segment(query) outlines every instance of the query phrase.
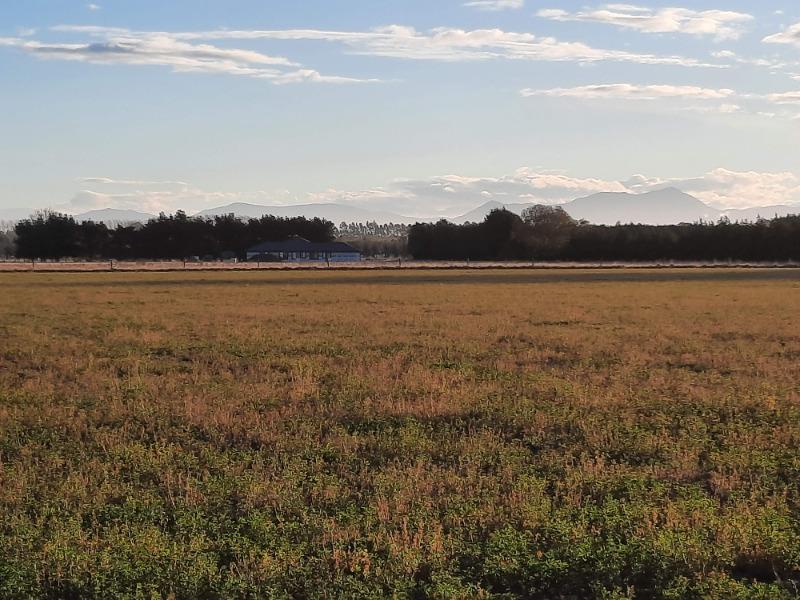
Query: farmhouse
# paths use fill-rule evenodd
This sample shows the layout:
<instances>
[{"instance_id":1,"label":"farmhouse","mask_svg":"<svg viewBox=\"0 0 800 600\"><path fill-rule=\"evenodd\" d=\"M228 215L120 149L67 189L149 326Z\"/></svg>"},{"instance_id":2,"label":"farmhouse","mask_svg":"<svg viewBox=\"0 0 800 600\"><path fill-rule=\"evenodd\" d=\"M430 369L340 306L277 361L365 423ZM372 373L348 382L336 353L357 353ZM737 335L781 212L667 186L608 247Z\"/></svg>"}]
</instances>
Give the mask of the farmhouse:
<instances>
[{"instance_id":1,"label":"farmhouse","mask_svg":"<svg viewBox=\"0 0 800 600\"><path fill-rule=\"evenodd\" d=\"M315 243L299 237L293 237L283 241L272 241L264 242L253 247L247 251L247 260L284 261L357 262L363 260L360 251L343 242L323 243Z\"/></svg>"}]
</instances>

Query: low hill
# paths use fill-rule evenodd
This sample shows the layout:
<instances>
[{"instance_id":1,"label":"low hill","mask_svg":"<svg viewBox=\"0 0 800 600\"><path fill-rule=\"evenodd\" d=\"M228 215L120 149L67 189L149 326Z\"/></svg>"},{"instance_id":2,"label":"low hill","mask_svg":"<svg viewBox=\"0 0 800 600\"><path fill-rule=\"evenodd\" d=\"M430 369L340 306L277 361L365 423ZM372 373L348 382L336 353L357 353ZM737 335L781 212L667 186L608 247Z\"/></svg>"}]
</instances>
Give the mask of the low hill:
<instances>
[{"instance_id":1,"label":"low hill","mask_svg":"<svg viewBox=\"0 0 800 600\"><path fill-rule=\"evenodd\" d=\"M111 225L133 223L144 223L156 216L138 211L114 209L109 208L105 209L97 210L75 215L74 218L77 222L90 221Z\"/></svg>"},{"instance_id":2,"label":"low hill","mask_svg":"<svg viewBox=\"0 0 800 600\"><path fill-rule=\"evenodd\" d=\"M761 218L769 220L774 218L800 214L800 205L773 205L775 206L760 207L743 209L727 210L724 214L733 221L755 221Z\"/></svg>"},{"instance_id":3,"label":"low hill","mask_svg":"<svg viewBox=\"0 0 800 600\"><path fill-rule=\"evenodd\" d=\"M726 214L733 220L755 220L759 214L767 218L791 214L793 208L786 206L727 211L723 212L704 203L693 196L674 188L660 190L641 194L625 193L598 193L559 205L576 220L585 220L594 224L638 223L652 225L664 225L701 221L715 221ZM451 219L453 223L480 222L493 210L504 208L519 215L533 203L521 203L503 204L494 200L481 205L467 213Z\"/></svg>"},{"instance_id":4,"label":"low hill","mask_svg":"<svg viewBox=\"0 0 800 600\"><path fill-rule=\"evenodd\" d=\"M337 225L343 222L356 222L401 223L415 223L418 219L388 212L374 211L366 209L339 204L314 204L279 206L267 206L242 203L236 203L202 211L197 216L210 217L231 214L244 218L259 218L266 215L288 218L296 217L319 218L327 219Z\"/></svg>"},{"instance_id":5,"label":"low hill","mask_svg":"<svg viewBox=\"0 0 800 600\"><path fill-rule=\"evenodd\" d=\"M722 216L722 212L705 204L696 198L675 188L665 189L641 194L623 193L600 193L577 199L562 206L574 219L589 221L594 224L637 223L653 225L667 225L685 222L714 221Z\"/></svg>"}]
</instances>

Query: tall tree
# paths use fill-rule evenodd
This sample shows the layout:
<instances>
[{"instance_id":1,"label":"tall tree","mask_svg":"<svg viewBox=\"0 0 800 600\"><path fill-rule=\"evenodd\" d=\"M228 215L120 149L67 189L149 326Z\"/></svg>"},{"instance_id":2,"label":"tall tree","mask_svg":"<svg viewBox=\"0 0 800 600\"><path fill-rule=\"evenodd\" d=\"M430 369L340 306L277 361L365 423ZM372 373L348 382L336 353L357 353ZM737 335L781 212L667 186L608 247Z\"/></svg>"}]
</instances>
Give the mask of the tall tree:
<instances>
[{"instance_id":1,"label":"tall tree","mask_svg":"<svg viewBox=\"0 0 800 600\"><path fill-rule=\"evenodd\" d=\"M22 258L37 259L54 259L66 257L76 257L82 255L82 249L79 228L73 217L54 212L43 211L28 219L18 223L15 228L17 239L17 256Z\"/></svg>"},{"instance_id":2,"label":"tall tree","mask_svg":"<svg viewBox=\"0 0 800 600\"><path fill-rule=\"evenodd\" d=\"M11 258L15 253L14 233L10 231L0 231L0 258Z\"/></svg>"},{"instance_id":3,"label":"tall tree","mask_svg":"<svg viewBox=\"0 0 800 600\"><path fill-rule=\"evenodd\" d=\"M563 208L556 206L535 205L525 209L522 214L522 219L527 227L528 236L526 240L536 258L552 258L558 256L569 242L578 224Z\"/></svg>"}]
</instances>

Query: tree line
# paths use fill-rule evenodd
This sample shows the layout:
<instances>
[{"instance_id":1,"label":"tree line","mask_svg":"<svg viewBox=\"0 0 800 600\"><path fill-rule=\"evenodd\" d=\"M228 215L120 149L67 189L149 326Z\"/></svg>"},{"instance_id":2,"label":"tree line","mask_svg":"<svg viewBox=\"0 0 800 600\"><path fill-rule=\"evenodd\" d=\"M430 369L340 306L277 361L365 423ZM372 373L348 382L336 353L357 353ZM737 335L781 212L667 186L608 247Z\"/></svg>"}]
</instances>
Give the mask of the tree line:
<instances>
[{"instance_id":1,"label":"tree line","mask_svg":"<svg viewBox=\"0 0 800 600\"><path fill-rule=\"evenodd\" d=\"M245 258L247 249L261 242L287 239L292 236L299 236L314 242L331 242L336 235L333 223L319 218L309 219L303 217L285 218L266 216L256 219L243 220L230 215L210 218L190 217L180 211L173 215L162 215L145 223L111 228L104 224L90 221L78 222L71 216L55 213L41 213L17 224L15 228L15 254L18 258L39 259L79 258L86 259L185 259L193 257L206 258Z\"/></svg>"},{"instance_id":2,"label":"tree line","mask_svg":"<svg viewBox=\"0 0 800 600\"><path fill-rule=\"evenodd\" d=\"M409 225L392 223L384 224L380 224L374 221L363 223L349 223L342 221L337 229L337 236L352 238L361 237L382 237L391 238L406 237L409 229Z\"/></svg>"},{"instance_id":3,"label":"tree line","mask_svg":"<svg viewBox=\"0 0 800 600\"><path fill-rule=\"evenodd\" d=\"M404 257L408 256L407 237L366 236L353 238L354 237L343 236L340 239L360 251L363 256L371 258L391 258Z\"/></svg>"},{"instance_id":4,"label":"tree line","mask_svg":"<svg viewBox=\"0 0 800 600\"><path fill-rule=\"evenodd\" d=\"M800 260L800 215L753 222L734 223L726 219L713 223L697 223L666 226L630 225L601 226L575 221L560 207L532 206L520 216L503 209L492 211L483 222L458 225L443 220L433 224L416 224L409 229L408 250L415 259L428 260L552 260L575 261L654 261L658 260L699 261L727 260L770 261Z\"/></svg>"},{"instance_id":5,"label":"tree line","mask_svg":"<svg viewBox=\"0 0 800 600\"><path fill-rule=\"evenodd\" d=\"M404 257L408 255L407 244L409 225L392 223L380 224L374 221L364 223L360 222L348 223L343 221L337 229L337 238L347 243L359 250L363 256L373 258L389 258Z\"/></svg>"},{"instance_id":6,"label":"tree line","mask_svg":"<svg viewBox=\"0 0 800 600\"><path fill-rule=\"evenodd\" d=\"M10 258L14 256L15 252L15 233L9 229L10 230L4 230L0 225L0 258Z\"/></svg>"},{"instance_id":7,"label":"tree line","mask_svg":"<svg viewBox=\"0 0 800 600\"><path fill-rule=\"evenodd\" d=\"M800 260L800 215L737 224L724 219L714 223L697 223L666 226L628 225L602 226L575 221L560 207L532 206L520 216L503 209L492 211L483 222L459 225L443 220L436 223L419 223L407 228L408 236L399 235L406 227L352 224L345 229L323 219L265 217L243 220L232 215L209 218L191 217L180 211L173 215L162 215L143 224L110 226L89 221L77 223L73 217L56 213L41 213L17 224L13 231L0 232L0 257L14 256L27 259L59 259L63 258L132 260L136 259L245 258L247 249L260 242L299 236L314 242L331 242L339 235L369 256L409 256L421 260L533 260L574 261L702 261L725 260L767 261Z\"/></svg>"}]
</instances>

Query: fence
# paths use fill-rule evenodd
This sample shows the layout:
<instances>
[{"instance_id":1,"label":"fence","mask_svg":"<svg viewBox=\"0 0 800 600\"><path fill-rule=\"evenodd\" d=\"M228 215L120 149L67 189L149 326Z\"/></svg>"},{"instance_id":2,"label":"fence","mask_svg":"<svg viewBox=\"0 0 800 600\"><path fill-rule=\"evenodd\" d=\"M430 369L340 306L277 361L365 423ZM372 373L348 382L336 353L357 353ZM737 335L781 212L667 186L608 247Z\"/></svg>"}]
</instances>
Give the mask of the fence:
<instances>
[{"instance_id":1,"label":"fence","mask_svg":"<svg viewBox=\"0 0 800 600\"><path fill-rule=\"evenodd\" d=\"M241 262L163 261L105 261L101 262L0 260L0 272L36 272L47 273L70 272L160 272L206 271L232 271L373 270L456 269L560 269L681 268L800 268L800 262L770 262L766 263L722 261L701 262L660 261L635 263L613 262L594 262L590 263L566 262L499 262L372 260L348 263L305 263Z\"/></svg>"}]
</instances>

